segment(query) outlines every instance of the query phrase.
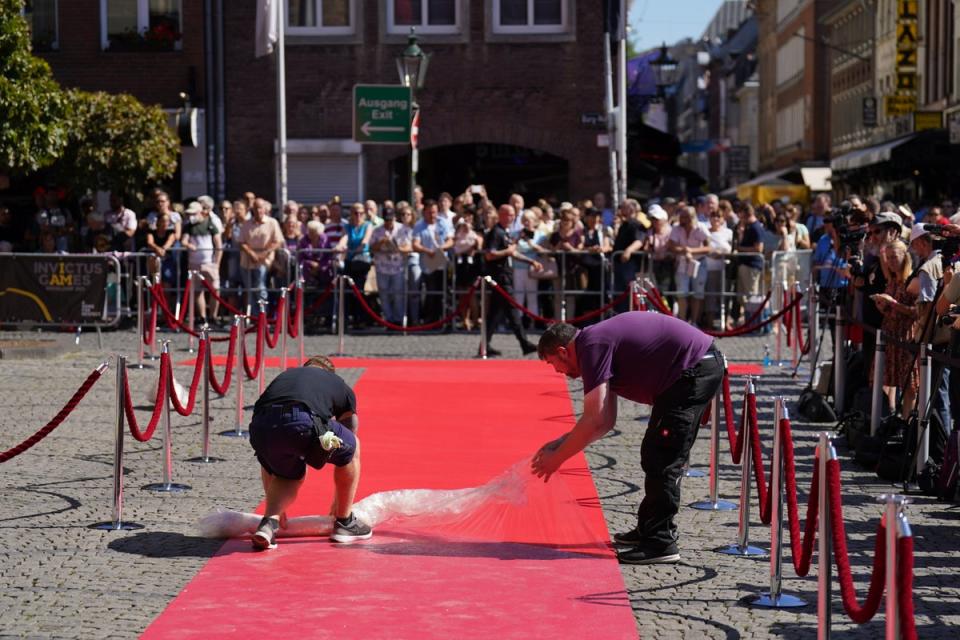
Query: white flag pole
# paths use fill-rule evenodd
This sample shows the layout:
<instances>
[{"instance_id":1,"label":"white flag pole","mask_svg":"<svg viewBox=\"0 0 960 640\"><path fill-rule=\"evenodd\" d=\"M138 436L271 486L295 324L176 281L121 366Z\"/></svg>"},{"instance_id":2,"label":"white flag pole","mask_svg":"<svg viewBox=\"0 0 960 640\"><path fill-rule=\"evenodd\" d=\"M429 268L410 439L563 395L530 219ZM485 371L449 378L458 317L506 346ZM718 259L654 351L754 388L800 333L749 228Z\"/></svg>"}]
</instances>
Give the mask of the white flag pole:
<instances>
[{"instance_id":1,"label":"white flag pole","mask_svg":"<svg viewBox=\"0 0 960 640\"><path fill-rule=\"evenodd\" d=\"M285 83L285 8L286 2L282 0L274 0L275 8L277 12L277 41L276 45L277 53L277 131L278 138L277 161L277 205L280 211L288 199L287 176L287 129Z\"/></svg>"}]
</instances>

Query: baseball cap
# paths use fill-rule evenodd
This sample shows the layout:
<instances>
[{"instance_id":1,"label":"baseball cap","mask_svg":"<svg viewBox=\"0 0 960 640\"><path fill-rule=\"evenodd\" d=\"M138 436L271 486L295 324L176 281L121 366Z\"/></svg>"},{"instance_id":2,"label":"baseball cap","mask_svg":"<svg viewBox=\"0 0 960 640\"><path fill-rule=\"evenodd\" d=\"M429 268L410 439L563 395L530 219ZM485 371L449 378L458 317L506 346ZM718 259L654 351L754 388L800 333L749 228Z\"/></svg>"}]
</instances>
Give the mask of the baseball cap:
<instances>
[{"instance_id":1,"label":"baseball cap","mask_svg":"<svg viewBox=\"0 0 960 640\"><path fill-rule=\"evenodd\" d=\"M204 208L209 209L213 209L215 205L215 201L211 196L207 195L202 195L197 198L197 202Z\"/></svg>"},{"instance_id":2,"label":"baseball cap","mask_svg":"<svg viewBox=\"0 0 960 640\"><path fill-rule=\"evenodd\" d=\"M395 209L390 207L387 207L383 209L381 216L383 220L392 220L396 218L396 214Z\"/></svg>"},{"instance_id":3,"label":"baseball cap","mask_svg":"<svg viewBox=\"0 0 960 640\"><path fill-rule=\"evenodd\" d=\"M667 220L668 216L665 210L658 204L653 204L648 207L648 211L647 213L650 218L658 220Z\"/></svg>"},{"instance_id":4,"label":"baseball cap","mask_svg":"<svg viewBox=\"0 0 960 640\"><path fill-rule=\"evenodd\" d=\"M186 214L191 215L200 214L204 210L204 206L198 201L190 202L185 211Z\"/></svg>"},{"instance_id":5,"label":"baseball cap","mask_svg":"<svg viewBox=\"0 0 960 640\"><path fill-rule=\"evenodd\" d=\"M870 224L870 226L891 225L895 225L898 229L903 227L900 216L891 212L882 212L877 214Z\"/></svg>"},{"instance_id":6,"label":"baseball cap","mask_svg":"<svg viewBox=\"0 0 960 640\"><path fill-rule=\"evenodd\" d=\"M912 228L910 240L911 242L924 236L929 235L929 231L925 230L925 225L922 223L915 223Z\"/></svg>"}]
</instances>

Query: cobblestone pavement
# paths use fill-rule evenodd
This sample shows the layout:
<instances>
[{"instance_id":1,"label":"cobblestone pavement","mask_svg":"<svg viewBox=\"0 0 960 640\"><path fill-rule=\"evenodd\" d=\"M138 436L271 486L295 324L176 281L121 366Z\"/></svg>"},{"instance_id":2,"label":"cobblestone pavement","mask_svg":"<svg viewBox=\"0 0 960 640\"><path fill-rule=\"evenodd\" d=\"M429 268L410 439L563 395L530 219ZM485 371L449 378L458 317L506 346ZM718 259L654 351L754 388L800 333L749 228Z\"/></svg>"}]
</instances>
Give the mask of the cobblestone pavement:
<instances>
[{"instance_id":1,"label":"cobblestone pavement","mask_svg":"<svg viewBox=\"0 0 960 640\"><path fill-rule=\"evenodd\" d=\"M154 495L139 488L161 479L159 439L142 445L126 438L124 519L145 525L139 532L100 532L86 526L111 517L112 465L115 393L112 367L67 421L45 441L0 468L0 638L52 638L135 637L145 629L221 544L196 536L196 519L217 506L246 511L260 500L257 464L245 440L213 436L211 453L226 460L212 465L185 462L200 453L199 413L186 418L173 414L174 480L192 485L194 490L180 495ZM702 512L684 508L680 516L682 563L673 566L621 568L642 638L814 638L816 633L816 565L808 578L797 579L786 555L784 589L813 603L802 610L774 611L746 607L740 600L765 590L770 574L767 560L732 558L711 550L736 540L737 512ZM132 332L105 333L103 350L93 335L84 334L79 348L52 359L0 360L4 392L0 397L0 450L14 445L47 422L100 361L118 352L136 358L136 338ZM960 620L960 553L960 508L918 496L908 510L916 543L915 600L920 638L955 638ZM645 409L623 401L616 430L590 447L588 456L610 532L631 528L643 489L639 455ZM860 595L865 595L872 561L874 535L881 512L873 497L892 489L853 465L840 447L849 546ZM344 350L350 355L380 357L465 358L477 354L478 335L453 334L424 336L348 335ZM802 384L774 367L757 384L765 447L769 456L773 394L795 400ZM794 421L801 509L804 513L817 427ZM858 628L844 615L835 586L833 618L836 638L882 638L883 615ZM720 345L733 362L757 362L769 337L724 339ZM720 471L722 496L735 501L740 472L722 448ZM234 427L233 395L212 401L215 431ZM144 404L157 370L129 370L135 404ZM309 336L306 353L332 353L338 348L335 336ZM707 478L684 480L684 503L707 497ZM710 445L706 428L694 450L693 465L706 469ZM514 338L503 334L493 342L508 357L521 357ZM754 524L751 536L758 546L769 547L769 528ZM173 339L175 361L187 357L185 336L162 334ZM581 396L579 382L570 383L573 411L579 411ZM352 383L363 371L345 369L344 376ZM247 399L255 397L256 382L246 382ZM181 366L177 377L184 383L190 372ZM26 335L0 331L0 339ZM149 417L146 407L137 413L142 423Z\"/></svg>"}]
</instances>

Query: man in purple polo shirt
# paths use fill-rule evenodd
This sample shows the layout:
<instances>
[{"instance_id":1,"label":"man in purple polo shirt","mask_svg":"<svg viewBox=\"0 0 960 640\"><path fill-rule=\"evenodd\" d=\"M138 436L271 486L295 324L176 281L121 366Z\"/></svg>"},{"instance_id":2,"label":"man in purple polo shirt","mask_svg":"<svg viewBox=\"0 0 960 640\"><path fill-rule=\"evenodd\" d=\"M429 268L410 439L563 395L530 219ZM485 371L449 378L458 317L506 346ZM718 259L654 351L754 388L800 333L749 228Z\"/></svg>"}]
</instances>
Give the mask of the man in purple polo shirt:
<instances>
[{"instance_id":1,"label":"man in purple polo shirt","mask_svg":"<svg viewBox=\"0 0 960 640\"><path fill-rule=\"evenodd\" d=\"M725 360L709 336L684 322L668 316L641 311L621 314L581 330L564 323L553 324L542 336L538 345L539 357L570 378L583 378L584 403L583 414L570 432L544 445L534 456L531 463L532 472L546 481L568 459L613 428L617 420L617 396L652 406L649 424L641 446L641 466L645 474L645 494L638 510L638 526L632 530L614 535L615 543L626 548L618 552L619 561L630 564L674 563L679 560L677 527L674 519L680 504L680 482L707 405L720 387L725 369Z\"/></svg>"}]
</instances>

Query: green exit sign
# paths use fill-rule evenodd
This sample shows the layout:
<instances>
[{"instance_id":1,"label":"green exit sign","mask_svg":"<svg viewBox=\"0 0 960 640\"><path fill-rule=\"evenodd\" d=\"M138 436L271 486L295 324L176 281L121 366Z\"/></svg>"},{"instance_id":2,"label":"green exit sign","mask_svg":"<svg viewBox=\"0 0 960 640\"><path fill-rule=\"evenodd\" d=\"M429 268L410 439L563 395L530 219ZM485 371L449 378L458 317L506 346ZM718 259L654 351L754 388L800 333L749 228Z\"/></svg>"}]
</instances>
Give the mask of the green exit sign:
<instances>
[{"instance_id":1,"label":"green exit sign","mask_svg":"<svg viewBox=\"0 0 960 640\"><path fill-rule=\"evenodd\" d=\"M410 133L412 106L411 88L397 85L354 85L353 124L353 140L359 143L378 144L410 144Z\"/></svg>"}]
</instances>

